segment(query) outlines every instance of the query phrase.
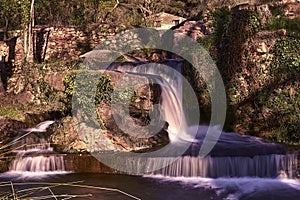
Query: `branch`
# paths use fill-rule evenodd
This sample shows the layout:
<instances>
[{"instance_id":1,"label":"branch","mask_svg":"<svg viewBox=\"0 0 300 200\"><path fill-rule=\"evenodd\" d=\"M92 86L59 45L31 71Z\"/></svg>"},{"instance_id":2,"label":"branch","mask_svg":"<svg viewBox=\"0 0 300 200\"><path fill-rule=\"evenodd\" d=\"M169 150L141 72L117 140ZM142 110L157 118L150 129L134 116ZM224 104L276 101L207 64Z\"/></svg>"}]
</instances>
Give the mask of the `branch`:
<instances>
[{"instance_id":1,"label":"branch","mask_svg":"<svg viewBox=\"0 0 300 200\"><path fill-rule=\"evenodd\" d=\"M146 8L141 5L139 5L139 8L144 11L150 15L152 15L152 11Z\"/></svg>"},{"instance_id":2,"label":"branch","mask_svg":"<svg viewBox=\"0 0 300 200\"><path fill-rule=\"evenodd\" d=\"M116 3L112 9L108 12L107 13L104 17L103 21L106 21L107 18L109 14L110 14L117 8L120 3L119 0L116 0Z\"/></svg>"}]
</instances>

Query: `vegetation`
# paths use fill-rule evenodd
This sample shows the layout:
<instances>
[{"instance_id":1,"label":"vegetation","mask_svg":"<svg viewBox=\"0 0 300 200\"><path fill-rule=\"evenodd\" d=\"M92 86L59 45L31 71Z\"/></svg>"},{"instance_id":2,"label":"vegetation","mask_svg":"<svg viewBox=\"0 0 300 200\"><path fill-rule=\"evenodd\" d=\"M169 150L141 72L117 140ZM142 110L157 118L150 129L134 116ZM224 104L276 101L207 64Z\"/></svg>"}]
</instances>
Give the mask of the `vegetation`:
<instances>
[{"instance_id":1,"label":"vegetation","mask_svg":"<svg viewBox=\"0 0 300 200\"><path fill-rule=\"evenodd\" d=\"M9 117L16 120L22 120L24 117L24 110L20 108L9 106L1 106L0 109L0 116L4 116Z\"/></svg>"},{"instance_id":2,"label":"vegetation","mask_svg":"<svg viewBox=\"0 0 300 200\"><path fill-rule=\"evenodd\" d=\"M69 104L70 106L72 101L72 107L76 110L80 107L87 116L91 116L95 112L95 108L91 105L98 105L102 101L106 102L110 102L111 94L113 90L109 77L101 73L78 72L80 73L71 73L65 76L64 80L66 84L67 88L66 89L66 93L68 97ZM96 83L96 87L94 87L95 85Z\"/></svg>"},{"instance_id":3,"label":"vegetation","mask_svg":"<svg viewBox=\"0 0 300 200\"><path fill-rule=\"evenodd\" d=\"M294 144L299 142L299 96L296 91L299 91L299 51L300 47L299 42L300 22L299 18L290 19L284 16L283 7L279 6L270 6L272 16L267 19L266 23L260 23L262 19L257 12L250 10L235 10L234 12L227 7L218 7L221 5L235 5L235 1L214 1L209 3L216 8L211 10L207 24L213 26L213 33L198 40L211 54L216 62L225 82L228 97L229 113L234 117L228 117L228 129L234 129L234 126L244 120L247 112L253 121L252 125L244 128L250 130L248 133L254 134L254 123L259 123L272 133L267 137L275 141ZM80 26L85 30L89 31L88 26L93 24L97 26L104 21L110 24L123 24L131 26L147 26L145 19L150 15L164 11L195 20L202 19L206 1L189 0L185 1L179 0L174 1L150 0L141 1L135 0L61 0L35 0L34 5L35 11L34 24L52 26ZM101 74L95 74L80 72L72 72L78 70L80 61L72 61L65 62L33 64L30 70L23 69L24 75L19 81L26 83L22 89L31 88L33 93L43 93L38 97L41 106L52 106L52 102L59 102L63 105L68 105L62 109L71 110L71 102L73 96L75 101L74 107L81 107L87 114L93 112L90 107L102 101L111 102L110 95L113 89L108 76ZM5 27L5 31L19 29L23 29L31 21L30 8L31 0L4 0L0 7L0 27ZM267 56L260 53L259 57L266 56L266 61L261 59L256 63L249 63L255 53L249 47L255 39L257 33L261 31L275 31L284 28L287 32L287 36L281 35L271 46ZM45 74L50 71L66 72L64 79L66 90L63 94L57 91L44 80ZM201 87L195 88L204 110L209 110L209 96L203 82ZM15 117L19 116L19 111L11 107L1 107L0 114ZM84 51L91 50L92 36L84 43L78 43L78 48ZM151 49L142 49L144 58L149 58L155 51ZM267 62L272 63L262 72L258 69ZM102 32L109 32L108 27L101 27ZM254 68L255 74L251 74L251 67ZM259 122L255 120L255 115L259 116ZM37 80L31 75L36 74ZM266 0L262 2L269 2L274 0ZM264 83L259 86L256 82ZM55 64L59 65L54 70ZM245 100L245 104L240 103Z\"/></svg>"},{"instance_id":4,"label":"vegetation","mask_svg":"<svg viewBox=\"0 0 300 200\"><path fill-rule=\"evenodd\" d=\"M271 17L268 21L266 27L267 30L272 30L285 29L290 33L294 32L296 33L300 33L300 18L288 19L290 18L282 17L277 18L275 17Z\"/></svg>"},{"instance_id":5,"label":"vegetation","mask_svg":"<svg viewBox=\"0 0 300 200\"><path fill-rule=\"evenodd\" d=\"M164 11L184 17L189 18L199 19L203 10L208 7L207 1L187 0L134 0L50 0L52 1L44 0L3 0L0 6L0 27L4 27L8 30L19 30L24 28L23 25L28 23L30 19L30 3L34 3L34 25L48 25L52 26L63 25L63 26L74 25L84 26L89 24L98 23L105 21L109 23L116 24L145 25L144 19L149 16ZM210 1L210 7L216 7L228 5L235 5L236 1L227 0L223 1L215 0L216 1Z\"/></svg>"},{"instance_id":6,"label":"vegetation","mask_svg":"<svg viewBox=\"0 0 300 200\"><path fill-rule=\"evenodd\" d=\"M235 130L242 133L245 131L248 134L260 135L277 142L288 144L300 145L299 122L299 108L300 110L299 94L295 91L299 91L299 81L298 74L300 73L299 66L300 59L299 32L300 23L299 18L290 19L284 16L282 7L275 6L270 8L272 15L264 26L260 24L260 16L254 11L243 10L233 13L229 10L225 8L216 9L212 14L214 33L198 40L211 54L217 63L223 77L228 97L228 116L226 120L226 128L230 130ZM262 30L275 31L285 28L287 36L282 36L277 39L273 48L267 53L273 56L264 55L254 58L253 53L248 45L254 42L255 35ZM265 67L262 71L258 69L262 66L269 65L271 67ZM256 59L254 64L249 61L252 59ZM256 74L246 74L252 71ZM265 84L259 86L257 82ZM234 128L239 126L238 131Z\"/></svg>"},{"instance_id":7,"label":"vegetation","mask_svg":"<svg viewBox=\"0 0 300 200\"><path fill-rule=\"evenodd\" d=\"M292 144L300 144L300 119L299 115L300 111L300 95L298 91L300 90L300 82L299 78L300 68L300 43L299 36L289 36L285 38L277 40L276 44L273 49L275 57L272 62L271 67L271 75L277 83L279 87L269 91L265 91L266 100L262 98L260 102L273 118L269 122L270 127L279 127L279 130L274 130L272 135L268 137L275 141Z\"/></svg>"}]
</instances>

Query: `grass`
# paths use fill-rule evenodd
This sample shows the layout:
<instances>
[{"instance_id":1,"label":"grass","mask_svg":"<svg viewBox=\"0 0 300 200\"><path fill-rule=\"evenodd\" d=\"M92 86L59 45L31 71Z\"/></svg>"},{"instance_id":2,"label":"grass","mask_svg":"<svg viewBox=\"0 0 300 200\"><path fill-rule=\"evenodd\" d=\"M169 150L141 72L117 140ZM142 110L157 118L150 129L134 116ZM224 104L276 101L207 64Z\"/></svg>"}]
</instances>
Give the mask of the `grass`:
<instances>
[{"instance_id":1,"label":"grass","mask_svg":"<svg viewBox=\"0 0 300 200\"><path fill-rule=\"evenodd\" d=\"M23 121L25 119L24 112L21 108L14 107L8 106L2 106L4 107L0 107L0 116L5 116L19 121Z\"/></svg>"}]
</instances>

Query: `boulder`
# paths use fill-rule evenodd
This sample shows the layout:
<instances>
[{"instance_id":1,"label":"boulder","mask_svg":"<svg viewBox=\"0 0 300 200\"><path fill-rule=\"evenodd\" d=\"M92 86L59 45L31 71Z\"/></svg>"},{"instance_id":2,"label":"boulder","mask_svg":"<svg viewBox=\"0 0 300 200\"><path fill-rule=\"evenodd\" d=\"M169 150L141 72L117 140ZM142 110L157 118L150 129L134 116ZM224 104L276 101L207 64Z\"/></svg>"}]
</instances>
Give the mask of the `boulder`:
<instances>
[{"instance_id":1,"label":"boulder","mask_svg":"<svg viewBox=\"0 0 300 200\"><path fill-rule=\"evenodd\" d=\"M1 116L0 117L0 146L2 146L6 144L13 138L16 136L17 136L18 130L19 130L26 127L26 124L20 121L15 120L7 117Z\"/></svg>"},{"instance_id":2,"label":"boulder","mask_svg":"<svg viewBox=\"0 0 300 200\"><path fill-rule=\"evenodd\" d=\"M169 138L166 129L166 122L162 121L151 121L150 114L158 114L155 109L154 105L159 103L160 99L161 89L159 85L155 84L152 76L114 71L107 70L103 73L109 77L110 83L114 89L114 93L110 101L102 100L96 106L97 119L92 119L79 109L74 117L67 117L62 119L60 123L53 127L52 131L52 141L55 145L55 150L62 152L78 152L85 151L89 152L106 151L146 151L156 147L163 146L169 143ZM121 104L121 107L116 106Z\"/></svg>"}]
</instances>

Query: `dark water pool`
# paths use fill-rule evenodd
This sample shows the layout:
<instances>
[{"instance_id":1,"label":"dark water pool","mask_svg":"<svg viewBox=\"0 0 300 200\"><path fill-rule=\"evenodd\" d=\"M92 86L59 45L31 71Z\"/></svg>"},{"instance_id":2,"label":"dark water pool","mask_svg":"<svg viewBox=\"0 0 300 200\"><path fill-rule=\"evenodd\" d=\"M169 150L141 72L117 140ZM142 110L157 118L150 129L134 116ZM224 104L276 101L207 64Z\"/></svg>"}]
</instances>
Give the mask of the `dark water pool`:
<instances>
[{"instance_id":1,"label":"dark water pool","mask_svg":"<svg viewBox=\"0 0 300 200\"><path fill-rule=\"evenodd\" d=\"M0 179L2 186L0 189L2 198L5 197L4 193L12 193L12 187L9 182L11 181L16 194L20 197L24 194L24 197L34 197L49 196L49 199L55 199L51 192L54 194L57 199L67 198L63 195L75 196L70 199L109 200L124 200L135 199L116 191L108 191L96 187L105 187L118 189L140 199L151 200L169 200L178 199L182 200L203 199L222 199L212 190L191 187L182 185L180 182L164 182L155 178L147 177L119 175L89 174L91 173L80 174L70 173L72 174L51 175L36 177L12 174L6 174L1 176ZM40 187L45 187L42 189L35 189L33 194L28 193L28 191L22 192L22 190L30 188L37 188ZM59 185L59 183L70 183L70 186L63 185ZM95 186L95 188L87 188L90 186Z\"/></svg>"},{"instance_id":2,"label":"dark water pool","mask_svg":"<svg viewBox=\"0 0 300 200\"><path fill-rule=\"evenodd\" d=\"M33 176L28 174L5 173L0 175L1 186L0 189L0 199L13 199L14 197L32 199L62 199L115 200L139 199L148 200L216 200L226 199L231 200L262 200L266 199L281 200L300 200L300 181L295 179L274 179L252 178L220 178L216 179L202 178L165 177L159 176L148 176L110 175L101 174L81 173L51 174L46 176L42 174ZM110 191L105 189L113 188L121 191Z\"/></svg>"}]
</instances>

